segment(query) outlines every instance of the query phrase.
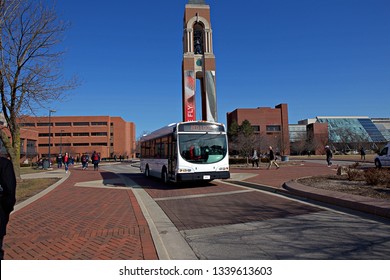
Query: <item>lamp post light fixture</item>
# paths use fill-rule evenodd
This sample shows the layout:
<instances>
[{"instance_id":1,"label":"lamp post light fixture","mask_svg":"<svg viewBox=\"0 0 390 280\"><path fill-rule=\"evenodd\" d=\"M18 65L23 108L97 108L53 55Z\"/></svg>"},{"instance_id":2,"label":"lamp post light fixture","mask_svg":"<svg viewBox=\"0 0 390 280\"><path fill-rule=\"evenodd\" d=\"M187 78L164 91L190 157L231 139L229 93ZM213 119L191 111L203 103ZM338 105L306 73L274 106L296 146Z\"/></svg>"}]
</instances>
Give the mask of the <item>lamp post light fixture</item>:
<instances>
[{"instance_id":1,"label":"lamp post light fixture","mask_svg":"<svg viewBox=\"0 0 390 280\"><path fill-rule=\"evenodd\" d=\"M50 151L51 147L51 113L55 113L57 111L53 110L49 110L49 131L48 148L48 153L49 167L50 169L51 157Z\"/></svg>"}]
</instances>

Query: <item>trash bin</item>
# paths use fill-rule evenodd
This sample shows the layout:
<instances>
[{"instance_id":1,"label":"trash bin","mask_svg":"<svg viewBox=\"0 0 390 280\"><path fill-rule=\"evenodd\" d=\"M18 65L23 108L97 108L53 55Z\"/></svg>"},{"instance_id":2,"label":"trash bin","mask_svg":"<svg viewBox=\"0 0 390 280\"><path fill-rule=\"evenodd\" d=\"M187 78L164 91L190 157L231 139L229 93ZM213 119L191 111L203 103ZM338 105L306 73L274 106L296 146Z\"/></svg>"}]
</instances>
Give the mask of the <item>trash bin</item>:
<instances>
[{"instance_id":1,"label":"trash bin","mask_svg":"<svg viewBox=\"0 0 390 280\"><path fill-rule=\"evenodd\" d=\"M43 159L42 164L43 169L47 169L51 166L50 165L49 159Z\"/></svg>"},{"instance_id":2,"label":"trash bin","mask_svg":"<svg viewBox=\"0 0 390 280\"><path fill-rule=\"evenodd\" d=\"M289 157L285 155L286 156L281 156L281 161L284 161L282 162L287 161L289 160Z\"/></svg>"}]
</instances>

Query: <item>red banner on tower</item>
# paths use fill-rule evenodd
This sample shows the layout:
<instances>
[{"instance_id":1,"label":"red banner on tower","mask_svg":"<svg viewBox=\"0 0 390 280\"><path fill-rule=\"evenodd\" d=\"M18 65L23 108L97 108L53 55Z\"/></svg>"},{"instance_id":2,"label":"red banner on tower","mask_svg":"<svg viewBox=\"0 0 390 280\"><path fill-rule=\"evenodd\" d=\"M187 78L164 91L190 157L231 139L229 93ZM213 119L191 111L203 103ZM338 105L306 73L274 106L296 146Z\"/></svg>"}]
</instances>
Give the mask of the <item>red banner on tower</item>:
<instances>
[{"instance_id":1,"label":"red banner on tower","mask_svg":"<svg viewBox=\"0 0 390 280\"><path fill-rule=\"evenodd\" d=\"M184 75L184 121L196 121L195 100L195 85L196 87L195 72L193 71L185 71Z\"/></svg>"}]
</instances>

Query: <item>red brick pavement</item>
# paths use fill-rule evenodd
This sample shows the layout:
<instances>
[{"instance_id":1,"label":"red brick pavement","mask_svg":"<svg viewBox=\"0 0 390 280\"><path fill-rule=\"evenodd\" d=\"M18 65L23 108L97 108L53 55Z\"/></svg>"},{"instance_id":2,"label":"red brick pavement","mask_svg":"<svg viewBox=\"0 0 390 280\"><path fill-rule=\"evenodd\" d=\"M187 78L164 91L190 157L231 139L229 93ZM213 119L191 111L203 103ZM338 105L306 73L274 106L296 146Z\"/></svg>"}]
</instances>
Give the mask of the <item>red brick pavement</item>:
<instances>
[{"instance_id":1,"label":"red brick pavement","mask_svg":"<svg viewBox=\"0 0 390 280\"><path fill-rule=\"evenodd\" d=\"M158 259L147 223L131 189L113 188L76 187L75 183L115 178L116 174L105 172L85 171L74 169L68 179L55 189L43 197L12 214L7 230L7 234L4 241L5 259L22 260L100 260L115 260L126 259L141 260L146 259L151 260Z\"/></svg>"}]
</instances>

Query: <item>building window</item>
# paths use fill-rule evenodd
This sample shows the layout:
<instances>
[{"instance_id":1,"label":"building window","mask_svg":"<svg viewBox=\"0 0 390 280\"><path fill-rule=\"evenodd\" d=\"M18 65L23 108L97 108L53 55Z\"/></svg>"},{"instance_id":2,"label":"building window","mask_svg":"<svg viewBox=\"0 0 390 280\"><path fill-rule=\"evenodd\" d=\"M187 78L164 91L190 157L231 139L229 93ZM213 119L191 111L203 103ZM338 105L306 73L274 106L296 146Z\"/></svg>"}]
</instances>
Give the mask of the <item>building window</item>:
<instances>
[{"instance_id":1,"label":"building window","mask_svg":"<svg viewBox=\"0 0 390 280\"><path fill-rule=\"evenodd\" d=\"M255 133L259 133L260 131L260 126L256 125L254 126L252 126L252 128Z\"/></svg>"},{"instance_id":2,"label":"building window","mask_svg":"<svg viewBox=\"0 0 390 280\"><path fill-rule=\"evenodd\" d=\"M281 126L279 125L267 125L266 127L266 131L269 132L280 132L281 130Z\"/></svg>"},{"instance_id":3,"label":"building window","mask_svg":"<svg viewBox=\"0 0 390 280\"><path fill-rule=\"evenodd\" d=\"M35 123L21 123L20 126L23 127L35 127Z\"/></svg>"},{"instance_id":4,"label":"building window","mask_svg":"<svg viewBox=\"0 0 390 280\"><path fill-rule=\"evenodd\" d=\"M99 142L101 143L91 143L91 146L107 146L107 143L103 142Z\"/></svg>"},{"instance_id":5,"label":"building window","mask_svg":"<svg viewBox=\"0 0 390 280\"><path fill-rule=\"evenodd\" d=\"M91 122L91 126L107 126L107 122Z\"/></svg>"},{"instance_id":6,"label":"building window","mask_svg":"<svg viewBox=\"0 0 390 280\"><path fill-rule=\"evenodd\" d=\"M66 137L71 137L71 133L67 133L64 132L60 133L55 133L55 136L58 137L63 137L68 136Z\"/></svg>"},{"instance_id":7,"label":"building window","mask_svg":"<svg viewBox=\"0 0 390 280\"><path fill-rule=\"evenodd\" d=\"M37 123L37 125L38 127L49 126L49 123ZM53 125L53 124L52 123L52 125Z\"/></svg>"},{"instance_id":8,"label":"building window","mask_svg":"<svg viewBox=\"0 0 390 280\"><path fill-rule=\"evenodd\" d=\"M87 132L75 132L74 131L73 136L85 136L83 137L88 136L89 136L89 133Z\"/></svg>"},{"instance_id":9,"label":"building window","mask_svg":"<svg viewBox=\"0 0 390 280\"><path fill-rule=\"evenodd\" d=\"M89 122L73 122L73 126L89 126Z\"/></svg>"},{"instance_id":10,"label":"building window","mask_svg":"<svg viewBox=\"0 0 390 280\"><path fill-rule=\"evenodd\" d=\"M91 132L91 136L107 136L107 132Z\"/></svg>"},{"instance_id":11,"label":"building window","mask_svg":"<svg viewBox=\"0 0 390 280\"><path fill-rule=\"evenodd\" d=\"M49 137L49 133L39 133L38 136L41 137ZM50 137L53 137L53 133L52 134L51 132Z\"/></svg>"},{"instance_id":12,"label":"building window","mask_svg":"<svg viewBox=\"0 0 390 280\"><path fill-rule=\"evenodd\" d=\"M71 126L71 122L57 122L56 121L55 126L69 126L70 127Z\"/></svg>"}]
</instances>

